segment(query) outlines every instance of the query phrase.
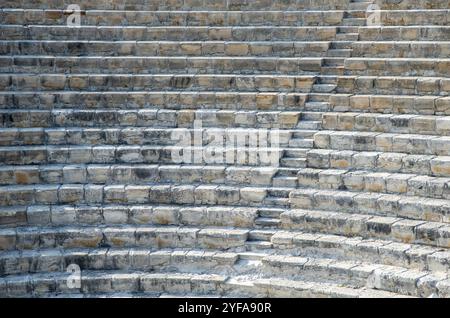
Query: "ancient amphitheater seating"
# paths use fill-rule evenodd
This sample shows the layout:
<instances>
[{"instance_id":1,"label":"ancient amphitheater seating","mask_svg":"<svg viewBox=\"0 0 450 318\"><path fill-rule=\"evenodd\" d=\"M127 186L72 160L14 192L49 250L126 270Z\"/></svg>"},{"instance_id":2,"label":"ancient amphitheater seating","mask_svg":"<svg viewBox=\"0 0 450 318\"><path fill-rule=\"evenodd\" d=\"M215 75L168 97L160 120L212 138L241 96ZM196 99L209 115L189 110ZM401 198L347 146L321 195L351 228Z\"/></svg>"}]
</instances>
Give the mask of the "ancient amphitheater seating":
<instances>
[{"instance_id":1,"label":"ancient amphitheater seating","mask_svg":"<svg viewBox=\"0 0 450 318\"><path fill-rule=\"evenodd\" d=\"M0 297L99 297L104 296L145 297L194 296L227 297L450 297L450 2L446 0L256 0L80 0L80 27L69 26L69 0L2 0L0 18ZM247 143L233 150L231 160L212 162L196 155L213 149L209 143L217 135L247 136L262 131L280 138L274 147L251 147ZM179 132L199 136L202 142L181 146L172 137ZM80 268L79 285L68 284L73 264ZM229 149L219 146L212 150L226 158ZM370 14L379 14L378 24L368 24ZM277 164L265 157L269 148ZM187 155L177 162L173 153ZM369 5L381 11L368 11Z\"/></svg>"}]
</instances>

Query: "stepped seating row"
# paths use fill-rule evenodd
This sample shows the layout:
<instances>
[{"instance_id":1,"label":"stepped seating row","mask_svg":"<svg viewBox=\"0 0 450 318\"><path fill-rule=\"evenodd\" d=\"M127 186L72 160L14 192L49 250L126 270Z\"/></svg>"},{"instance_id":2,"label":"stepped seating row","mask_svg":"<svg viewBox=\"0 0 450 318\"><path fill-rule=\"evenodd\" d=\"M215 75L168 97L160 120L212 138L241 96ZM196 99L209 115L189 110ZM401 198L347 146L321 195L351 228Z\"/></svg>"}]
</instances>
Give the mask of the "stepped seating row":
<instances>
[{"instance_id":1,"label":"stepped seating row","mask_svg":"<svg viewBox=\"0 0 450 318\"><path fill-rule=\"evenodd\" d=\"M315 41L311 42L305 41L233 41L114 41L41 41L16 40L18 41L0 41L0 52L5 55L55 55L59 56L70 55L76 55L129 56L135 54L141 56L258 56L264 56L297 57L307 56L314 57L325 56L330 46L330 41Z\"/></svg>"}]
</instances>

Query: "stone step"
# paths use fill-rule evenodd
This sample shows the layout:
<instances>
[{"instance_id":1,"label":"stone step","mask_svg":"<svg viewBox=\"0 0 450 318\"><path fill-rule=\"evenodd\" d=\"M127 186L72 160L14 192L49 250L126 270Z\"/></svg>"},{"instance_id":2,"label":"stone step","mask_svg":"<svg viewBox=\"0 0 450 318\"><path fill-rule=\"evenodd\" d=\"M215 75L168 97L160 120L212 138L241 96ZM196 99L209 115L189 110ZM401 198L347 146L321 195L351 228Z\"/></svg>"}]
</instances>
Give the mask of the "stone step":
<instances>
[{"instance_id":1,"label":"stone step","mask_svg":"<svg viewBox=\"0 0 450 318\"><path fill-rule=\"evenodd\" d=\"M330 46L329 41L235 41L141 41L109 41L65 40L61 41L47 40L2 40L0 44L0 53L7 55L16 55L20 56L37 55L74 56L94 55L109 56L131 56L135 54L141 56L155 56L159 55L166 56L260 56L299 57L320 57L325 56ZM340 42L332 42L339 46Z\"/></svg>"},{"instance_id":2,"label":"stone step","mask_svg":"<svg viewBox=\"0 0 450 318\"><path fill-rule=\"evenodd\" d=\"M0 169L0 185L29 184L57 184L64 183L79 184L90 183L107 185L108 184L119 184L126 182L143 185L160 182L177 184L181 182L188 183L236 184L261 185L271 185L271 178L280 168L257 167L240 165L230 166L213 164L207 165L153 165L131 164L108 165L102 164L62 164L40 165L3 165ZM301 154L306 154L305 150L301 148Z\"/></svg>"},{"instance_id":3,"label":"stone step","mask_svg":"<svg viewBox=\"0 0 450 318\"><path fill-rule=\"evenodd\" d=\"M389 95L354 94L354 92L350 94L336 94L329 97L329 106L330 110L342 112L353 112L357 111L371 113L398 114L411 114L434 115L446 115L450 114L449 108L450 104L450 98L447 96L435 96L431 95L425 96L414 95L414 92L403 95L392 95L392 91L385 90ZM396 81L386 81L390 85ZM368 80L372 84L377 81ZM308 103L305 103L305 108Z\"/></svg>"},{"instance_id":4,"label":"stone step","mask_svg":"<svg viewBox=\"0 0 450 318\"><path fill-rule=\"evenodd\" d=\"M5 84L0 86L1 91L53 91L57 90L89 92L116 91L170 91L174 90L186 92L191 91L213 91L217 92L226 91L250 92L254 91L263 92L310 92L315 80L315 76L250 75L200 74L144 74L140 75L132 74L72 74L68 75L56 74L1 74L0 82Z\"/></svg>"},{"instance_id":5,"label":"stone step","mask_svg":"<svg viewBox=\"0 0 450 318\"><path fill-rule=\"evenodd\" d=\"M448 96L447 90L448 82L449 82L448 78L440 76L434 76L424 77L417 74L409 76L394 76L372 75L364 76L348 75L337 77L337 91L340 93L348 93L361 95L366 94L380 95L375 97L380 99L385 98L389 98L389 95L414 95L418 98L426 100L430 96L434 96L435 98Z\"/></svg>"},{"instance_id":6,"label":"stone step","mask_svg":"<svg viewBox=\"0 0 450 318\"><path fill-rule=\"evenodd\" d=\"M336 85L338 76L332 76L322 75L324 76L316 77L316 81L315 84L321 84Z\"/></svg>"},{"instance_id":7,"label":"stone step","mask_svg":"<svg viewBox=\"0 0 450 318\"><path fill-rule=\"evenodd\" d=\"M311 210L288 210L280 215L279 223L281 228L292 230L297 230L315 233L334 234L355 237L382 239L389 241L404 243L426 244L426 245L446 248L449 245L445 238L449 227L445 223L420 221L413 220L395 217L384 217L361 213L353 214L335 212ZM441 233L436 229L441 228ZM447 226L447 231L444 229Z\"/></svg>"},{"instance_id":8,"label":"stone step","mask_svg":"<svg viewBox=\"0 0 450 318\"><path fill-rule=\"evenodd\" d=\"M378 76L409 76L432 77L447 77L448 73L445 71L450 63L450 59L446 58L387 58L369 58L353 57L345 60L345 66L346 74L353 75ZM427 78L424 79L426 82Z\"/></svg>"},{"instance_id":9,"label":"stone step","mask_svg":"<svg viewBox=\"0 0 450 318\"><path fill-rule=\"evenodd\" d=\"M345 26L338 26L338 34L357 34L358 32L358 26L349 26L343 25Z\"/></svg>"},{"instance_id":10,"label":"stone step","mask_svg":"<svg viewBox=\"0 0 450 318\"><path fill-rule=\"evenodd\" d=\"M305 158L308 150L310 150L307 148L304 148L300 149L286 149L284 153L285 158L286 157L297 158Z\"/></svg>"},{"instance_id":11,"label":"stone step","mask_svg":"<svg viewBox=\"0 0 450 318\"><path fill-rule=\"evenodd\" d=\"M117 226L89 227L77 227L73 226L57 227L40 227L9 229L0 229L1 250L5 251L12 250L30 250L56 248L84 248L107 247L155 247L159 249L164 248L203 248L217 250L227 250L231 248L238 248L244 246L248 236L249 230L211 227L202 229L189 227L167 226L140 226L118 225Z\"/></svg>"},{"instance_id":12,"label":"stone step","mask_svg":"<svg viewBox=\"0 0 450 318\"><path fill-rule=\"evenodd\" d=\"M263 228L272 228L276 227L280 224L280 220L276 218L260 217L256 219L255 220L255 224Z\"/></svg>"},{"instance_id":13,"label":"stone step","mask_svg":"<svg viewBox=\"0 0 450 318\"><path fill-rule=\"evenodd\" d=\"M444 0L405 0L401 2L383 2L381 8L385 10L403 10L422 9L426 8L427 9L450 9L450 6L448 2Z\"/></svg>"},{"instance_id":14,"label":"stone step","mask_svg":"<svg viewBox=\"0 0 450 318\"><path fill-rule=\"evenodd\" d=\"M307 101L310 102L328 102L330 98L333 94L323 93L317 93L311 92L313 93L308 94L308 98ZM321 79L323 76L324 75L321 75ZM334 76L336 75L331 75Z\"/></svg>"},{"instance_id":15,"label":"stone step","mask_svg":"<svg viewBox=\"0 0 450 318\"><path fill-rule=\"evenodd\" d=\"M295 129L267 128L262 127L258 129L237 127L233 128L205 127L200 127L201 123L197 122L194 128L172 128L168 125L159 128L143 127L134 127L126 126L111 128L74 127L64 128L0 128L0 145L11 148L0 148L0 152L22 151L19 149L14 149L9 146L24 146L28 148L23 151L30 151L29 146L42 146L34 149L42 151L43 144L55 149L59 147L65 149L72 146L76 148L92 146L98 147L102 146L109 147L129 147L133 145L151 145L160 152L168 145L173 145L168 148L169 152L183 146L193 145L189 140L194 132L199 139L190 150L199 149L206 147L210 149L216 147L218 151L224 151L226 147L231 148L250 148L254 150L266 148L283 148L287 146L289 140L294 133L301 138L313 135L317 131ZM213 143L211 137L216 136L233 137L237 134L254 138L260 137L269 138L265 144L261 138L261 142L240 140L232 146L232 142L219 144L219 142ZM187 137L182 144L177 142L183 137Z\"/></svg>"},{"instance_id":16,"label":"stone step","mask_svg":"<svg viewBox=\"0 0 450 318\"><path fill-rule=\"evenodd\" d=\"M326 66L339 66L344 65L345 58L338 57L332 58L333 57L328 57L324 59L323 60L323 65Z\"/></svg>"},{"instance_id":17,"label":"stone step","mask_svg":"<svg viewBox=\"0 0 450 318\"><path fill-rule=\"evenodd\" d=\"M272 208L262 208L258 210L259 214L259 216L263 217L274 218L279 218L279 217L284 211L284 209ZM251 237L251 234L250 235Z\"/></svg>"},{"instance_id":18,"label":"stone step","mask_svg":"<svg viewBox=\"0 0 450 318\"><path fill-rule=\"evenodd\" d=\"M366 21L368 21L364 18L345 18L342 20L342 24L346 26L362 26L366 25Z\"/></svg>"},{"instance_id":19,"label":"stone step","mask_svg":"<svg viewBox=\"0 0 450 318\"><path fill-rule=\"evenodd\" d=\"M345 131L355 130L360 131L368 131L389 133L408 134L433 135L442 135L449 136L450 122L447 116L425 115L413 115L377 114L353 112L354 113L331 112L323 113L323 120L322 125L323 129Z\"/></svg>"},{"instance_id":20,"label":"stone step","mask_svg":"<svg viewBox=\"0 0 450 318\"><path fill-rule=\"evenodd\" d=\"M255 297L272 297L331 298L404 297L403 295L367 288L356 289L331 283L325 283L296 280L260 278L249 279L245 276L236 276L232 278L223 275L209 274L177 273L139 273L119 271L112 271L107 273L99 271L84 271L80 281L80 288L69 288L67 282L70 274L53 273L35 274L27 276L18 275L2 278L1 283L4 288L3 297L23 296L24 292L28 292L29 297L64 297L68 296L72 298L85 297L109 297L126 297L132 293L133 297L183 297L187 294L197 296L206 294L210 297L218 296L227 297L241 297L246 294ZM446 283L442 281L439 285L443 297Z\"/></svg>"},{"instance_id":21,"label":"stone step","mask_svg":"<svg viewBox=\"0 0 450 318\"><path fill-rule=\"evenodd\" d=\"M294 138L289 141L289 147L296 148L313 148L314 144L314 139Z\"/></svg>"},{"instance_id":22,"label":"stone step","mask_svg":"<svg viewBox=\"0 0 450 318\"><path fill-rule=\"evenodd\" d=\"M434 25L441 25L443 26L448 25L449 16L448 15L448 10L438 9L433 10L427 9L417 9L415 10L386 10L380 11L380 18L382 24L386 26L401 26Z\"/></svg>"},{"instance_id":23,"label":"stone step","mask_svg":"<svg viewBox=\"0 0 450 318\"><path fill-rule=\"evenodd\" d=\"M326 111L330 109L330 105L328 102L318 101L309 101L304 104L304 108L309 111L315 111L317 112Z\"/></svg>"},{"instance_id":24,"label":"stone step","mask_svg":"<svg viewBox=\"0 0 450 318\"><path fill-rule=\"evenodd\" d=\"M27 226L31 226L98 225L118 225L122 224L139 225L155 225L204 226L242 226L252 227L257 217L266 215L260 213L257 207L225 205L204 206L198 205L194 206L186 205L171 205L166 202L158 205L142 204L122 204L118 203L102 204L97 202L89 205L38 205L1 207L0 212L0 225L4 229ZM255 188L253 195L257 195L258 188ZM274 210L273 206L264 210Z\"/></svg>"},{"instance_id":25,"label":"stone step","mask_svg":"<svg viewBox=\"0 0 450 318\"><path fill-rule=\"evenodd\" d=\"M347 18L366 18L366 11L365 9L363 10L346 10L344 14L344 17ZM355 1L353 2L357 2L359 1ZM364 0L363 2L365 2Z\"/></svg>"},{"instance_id":26,"label":"stone step","mask_svg":"<svg viewBox=\"0 0 450 318\"><path fill-rule=\"evenodd\" d=\"M276 0L272 1L258 0L248 2L244 0L238 0L229 2L215 1L179 0L176 1L166 0L155 2L148 0L137 0L132 3L123 0L113 3L107 0L99 0L99 1L83 3L82 9L87 10L128 10L132 11L151 10L159 11L162 10L183 10L187 11L198 10L227 10L231 11L242 10L281 10L285 11L296 10L313 10L317 9L326 10L340 10L348 8L348 0L318 0L312 3L308 1L288 1ZM18 8L47 9L59 9L64 8L66 4L64 0L52 0L49 2L39 1L24 4L20 2L9 0L5 0L4 8Z\"/></svg>"},{"instance_id":27,"label":"stone step","mask_svg":"<svg viewBox=\"0 0 450 318\"><path fill-rule=\"evenodd\" d=\"M423 271L431 271L435 273L444 272L448 272L449 265L448 260L448 250L444 250L428 246L415 244L397 243L383 240L365 239L358 237L349 237L336 235L316 233L279 231L273 235L271 240L274 249L282 249L288 255L293 256L331 258L341 261L353 261L396 266Z\"/></svg>"},{"instance_id":28,"label":"stone step","mask_svg":"<svg viewBox=\"0 0 450 318\"><path fill-rule=\"evenodd\" d=\"M67 225L73 226L78 225L118 225L122 224L137 225L166 225L191 226L228 226L251 227L255 225L255 218L261 216L257 207L237 207L222 205L198 205L194 206L162 204L158 205L140 204L101 204L95 203L90 205L42 205L2 207L0 214L0 225L3 229L25 226L32 226L55 227ZM258 195L256 188L253 195Z\"/></svg>"},{"instance_id":29,"label":"stone step","mask_svg":"<svg viewBox=\"0 0 450 318\"><path fill-rule=\"evenodd\" d=\"M364 191L380 193L399 194L404 194L426 198L449 199L450 195L447 190L447 186L450 182L450 178L446 177L434 177L426 176L420 173L418 174L396 173L395 170L388 172L374 172L367 170L326 169L307 168L298 171L297 176L298 186L304 188L317 188L325 190L327 189L357 191Z\"/></svg>"},{"instance_id":30,"label":"stone step","mask_svg":"<svg viewBox=\"0 0 450 318\"><path fill-rule=\"evenodd\" d=\"M347 57L347 58L352 56L352 50L347 48L345 49L332 49L327 52L327 56L332 57Z\"/></svg>"},{"instance_id":31,"label":"stone step","mask_svg":"<svg viewBox=\"0 0 450 318\"><path fill-rule=\"evenodd\" d=\"M344 169L351 168L355 170L366 170L374 172L394 172L410 174L415 174L427 176L449 177L450 173L449 166L450 158L446 156L416 155L411 155L404 153L392 152L360 151L320 149L310 149L307 154L307 166L310 168L319 168L326 169L330 168L337 169Z\"/></svg>"},{"instance_id":32,"label":"stone step","mask_svg":"<svg viewBox=\"0 0 450 318\"><path fill-rule=\"evenodd\" d=\"M314 134L318 132L318 130L296 130L292 132L292 137L297 138L305 138L312 137ZM303 117L303 113L302 116L300 117Z\"/></svg>"},{"instance_id":33,"label":"stone step","mask_svg":"<svg viewBox=\"0 0 450 318\"><path fill-rule=\"evenodd\" d=\"M331 42L330 49L334 50L341 49L352 49L353 42L354 43L356 42L352 41L337 41L335 40Z\"/></svg>"},{"instance_id":34,"label":"stone step","mask_svg":"<svg viewBox=\"0 0 450 318\"><path fill-rule=\"evenodd\" d=\"M76 205L93 204L195 204L236 206L249 204L254 206L272 198L288 198L291 188L264 186L256 186L250 187L235 185L205 185L201 183L192 183L188 181L188 183L149 183L140 185L118 184L63 184L15 185L0 187L0 206L28 205L35 204L43 205L66 204ZM275 175L277 169L271 168L270 173L261 173L258 178L269 180ZM289 161L299 164L306 160L303 158L283 158ZM219 177L215 174L212 179Z\"/></svg>"},{"instance_id":35,"label":"stone step","mask_svg":"<svg viewBox=\"0 0 450 318\"><path fill-rule=\"evenodd\" d=\"M188 293L197 294L205 294L217 292L221 289L227 278L226 276L209 274L175 273L145 273L117 271L110 271L106 272L98 271L83 271L80 281L80 288L71 288L68 282L70 273L49 273L26 275L9 276L1 279L1 284L5 285L3 289L2 297L16 297L26 295L30 295L27 297L44 297L77 293L78 294L95 294L125 292L150 293L150 295L160 295L161 293L176 294L184 294Z\"/></svg>"},{"instance_id":36,"label":"stone step","mask_svg":"<svg viewBox=\"0 0 450 318\"><path fill-rule=\"evenodd\" d=\"M306 159L302 158L292 158L286 157L281 159L281 166L293 168L302 168L306 167Z\"/></svg>"},{"instance_id":37,"label":"stone step","mask_svg":"<svg viewBox=\"0 0 450 318\"><path fill-rule=\"evenodd\" d=\"M272 248L272 244L271 243L267 241L262 241L256 240L254 241L247 241L245 245L245 247L248 252L255 253L267 251L267 250Z\"/></svg>"},{"instance_id":38,"label":"stone step","mask_svg":"<svg viewBox=\"0 0 450 318\"><path fill-rule=\"evenodd\" d=\"M336 85L334 84L314 84L312 87L312 91L318 93L331 93L336 89Z\"/></svg>"},{"instance_id":39,"label":"stone step","mask_svg":"<svg viewBox=\"0 0 450 318\"><path fill-rule=\"evenodd\" d=\"M372 3L372 1L353 1L349 3L349 9L352 10L358 10L367 11L367 9Z\"/></svg>"},{"instance_id":40,"label":"stone step","mask_svg":"<svg viewBox=\"0 0 450 318\"><path fill-rule=\"evenodd\" d=\"M435 274L424 271L420 271L408 269L402 267L374 264L368 264L357 262L342 262L331 259L321 259L301 257L283 256L274 255L263 258L264 272L294 280L315 281L320 278L321 282L334 283L341 283L346 286L354 286L360 288L364 287L375 288L379 290L417 297L446 297L448 281L444 274ZM436 286L431 289L430 286Z\"/></svg>"},{"instance_id":41,"label":"stone step","mask_svg":"<svg viewBox=\"0 0 450 318\"><path fill-rule=\"evenodd\" d=\"M322 66L321 70L321 74L326 75L344 75L344 66L338 65L334 66Z\"/></svg>"},{"instance_id":42,"label":"stone step","mask_svg":"<svg viewBox=\"0 0 450 318\"><path fill-rule=\"evenodd\" d=\"M296 110L304 105L308 97L306 93L286 93L268 92L264 93L250 92L203 92L199 91L187 92L170 91L152 92L145 91L137 92L75 92L55 91L53 92L0 92L0 109L51 109L55 108L68 109L74 108L81 109L142 109L151 108L181 110L186 109L215 109L270 110L275 109L280 110L289 109Z\"/></svg>"},{"instance_id":43,"label":"stone step","mask_svg":"<svg viewBox=\"0 0 450 318\"><path fill-rule=\"evenodd\" d=\"M285 187L296 188L297 186L297 179L296 177L280 176L278 177L273 178L273 186L276 187Z\"/></svg>"},{"instance_id":44,"label":"stone step","mask_svg":"<svg viewBox=\"0 0 450 318\"><path fill-rule=\"evenodd\" d=\"M159 129L178 128L201 129L238 129L243 130L247 128L255 132L259 129L276 129L283 130L316 129L320 127L317 121L299 121L302 112L286 111L249 111L219 110L194 110L190 109L176 110L147 109L143 110L124 110L104 109L88 110L64 109L50 110L11 110L0 110L0 133L6 136L13 134L25 134L31 139L40 139L45 134L59 133L63 135L70 131L76 131L80 134L90 128L99 130L104 129L111 129L117 132L126 132L135 127L134 133L142 136L150 131L145 128ZM62 128L67 127L67 132Z\"/></svg>"},{"instance_id":45,"label":"stone step","mask_svg":"<svg viewBox=\"0 0 450 318\"><path fill-rule=\"evenodd\" d=\"M191 146L195 148L208 147L215 147L219 150L226 150L227 146L232 152L232 148L280 148L288 145L291 135L295 132L301 131L296 126L291 129L283 129L278 126L281 124L262 124L257 128L231 127L233 128L214 127L212 123L206 123L204 128L200 120L184 127L175 128L173 123L164 121L163 115L166 115L165 119L169 119L171 115L176 116L176 112L166 112L160 117L161 121L155 121L153 127L140 127L133 119L132 115L128 118L126 113L122 113L122 119L126 120L131 117L131 121L127 123L122 122L122 126L118 123L114 126L103 126L102 123L110 119L105 114L118 114L112 111L104 113L100 112L89 118L96 118L102 124L97 125L104 128L84 127L71 124L69 119L66 123L55 124L53 128L0 128L1 144L5 146L11 145L24 146L37 146L46 144L51 147L67 148L69 145L102 146L120 145L118 146L137 145L182 146L186 147ZM288 112L284 118L290 121L295 120L299 113ZM276 112L274 119L283 121L283 114L278 117ZM231 140L214 140L214 137L221 138L229 138ZM21 116L10 116L19 122ZM266 141L255 139L259 137L266 138ZM24 140L13 140L19 137L24 137ZM146 124L143 115L140 119ZM267 119L275 113L269 113ZM23 123L26 124L26 115L25 117ZM237 139L232 143L231 138ZM199 139L194 141L194 136Z\"/></svg>"},{"instance_id":46,"label":"stone step","mask_svg":"<svg viewBox=\"0 0 450 318\"><path fill-rule=\"evenodd\" d=\"M283 207L285 208L289 206L289 200L288 198L284 198L271 196L266 196L262 204L271 207Z\"/></svg>"},{"instance_id":47,"label":"stone step","mask_svg":"<svg viewBox=\"0 0 450 318\"><path fill-rule=\"evenodd\" d=\"M71 57L29 56L21 57L0 57L1 64L0 71L4 73L20 73L29 74L30 72L52 74L71 72L73 74L86 73L109 74L121 74L125 73L142 74L212 74L270 74L299 75L316 74L320 71L323 62L322 58L249 57L170 57L148 56L130 56L126 57L108 56ZM57 80L55 75L53 81L47 80L47 88L55 90L63 89L65 82L59 81L66 77L60 74ZM6 82L5 75L8 79L10 75L4 74L2 82Z\"/></svg>"},{"instance_id":48,"label":"stone step","mask_svg":"<svg viewBox=\"0 0 450 318\"><path fill-rule=\"evenodd\" d=\"M420 41L360 41L352 44L352 56L362 58L362 57L375 58L445 58L449 56L450 48L450 42L442 41L428 41L426 42Z\"/></svg>"},{"instance_id":49,"label":"stone step","mask_svg":"<svg viewBox=\"0 0 450 318\"><path fill-rule=\"evenodd\" d=\"M320 283L287 279L266 279L264 280L259 280L253 284L256 285L260 288L265 288L268 292L268 297L280 297L303 298L373 298L377 297L384 298L388 298L405 297L405 296L388 292L367 288L363 288L357 289L329 283ZM447 285L441 287L444 291Z\"/></svg>"},{"instance_id":50,"label":"stone step","mask_svg":"<svg viewBox=\"0 0 450 318\"><path fill-rule=\"evenodd\" d=\"M299 120L299 121L296 126L297 129L304 130L317 130L321 129L322 122L321 121L307 120Z\"/></svg>"},{"instance_id":51,"label":"stone step","mask_svg":"<svg viewBox=\"0 0 450 318\"><path fill-rule=\"evenodd\" d=\"M311 26L340 25L345 12L340 10L326 11L292 11L264 11L242 11L200 10L180 11L176 10L166 11L162 10L154 11L142 10L138 11L112 10L83 10L81 20L82 26L144 26L148 27L171 26L209 26L213 27L232 26ZM3 23L17 25L61 25L66 24L68 19L66 10L30 9L17 10L13 9L2 9Z\"/></svg>"},{"instance_id":52,"label":"stone step","mask_svg":"<svg viewBox=\"0 0 450 318\"><path fill-rule=\"evenodd\" d=\"M207 146L203 147L171 146L163 145L159 146L113 145L73 146L63 145L61 146L34 146L0 147L0 158L3 164L14 165L41 164L128 164L191 164L204 165L219 162L226 165L277 166L282 155L288 147L247 147Z\"/></svg>"},{"instance_id":53,"label":"stone step","mask_svg":"<svg viewBox=\"0 0 450 318\"><path fill-rule=\"evenodd\" d=\"M363 26L359 27L359 40L364 41L440 41L448 38L448 33L450 29L448 25L444 26L434 25L429 25L425 26Z\"/></svg>"},{"instance_id":54,"label":"stone step","mask_svg":"<svg viewBox=\"0 0 450 318\"><path fill-rule=\"evenodd\" d=\"M324 210L325 211L340 211L353 214L364 213L391 218L405 218L411 220L411 228L416 228L417 241L426 242L431 239L424 233L428 233L434 237L432 245L443 247L448 247L448 241L447 232L450 231L449 220L449 216L446 211L450 208L446 204L446 200L440 199L428 199L416 196L411 196L391 194L358 192L334 190L306 189L297 189L290 192L289 199L292 208ZM421 227L421 221L428 221ZM419 234L422 230L424 234Z\"/></svg>"},{"instance_id":55,"label":"stone step","mask_svg":"<svg viewBox=\"0 0 450 318\"><path fill-rule=\"evenodd\" d=\"M32 250L1 252L0 257L2 275L18 275L28 273L66 272L68 266L72 264L78 265L82 271L109 269L113 271L121 270L128 271L166 271L174 268L179 272L187 272L194 262L200 271L209 271L217 269L221 271L233 266L240 258L239 254L232 252L225 252L196 249L164 249L160 250L149 248L142 247L138 248L98 248L94 250L88 248L70 249L45 249L36 251Z\"/></svg>"},{"instance_id":56,"label":"stone step","mask_svg":"<svg viewBox=\"0 0 450 318\"><path fill-rule=\"evenodd\" d=\"M60 25L0 25L0 29L5 39L16 40L98 40L145 41L203 41L207 40L212 41L304 41L329 41L335 38L336 34L336 26L234 26L219 26L215 27L203 26L171 26L167 27L125 26L118 27L112 26L79 26L74 34L72 26Z\"/></svg>"},{"instance_id":57,"label":"stone step","mask_svg":"<svg viewBox=\"0 0 450 318\"><path fill-rule=\"evenodd\" d=\"M445 136L431 135L407 134L386 133L353 131L326 131L324 130L314 135L314 144L315 148L324 149L344 150L365 151L371 151L392 152L419 155L442 156L450 156L450 151L447 146L449 137Z\"/></svg>"},{"instance_id":58,"label":"stone step","mask_svg":"<svg viewBox=\"0 0 450 318\"><path fill-rule=\"evenodd\" d=\"M359 39L359 34L357 33L337 33L335 39L337 41L358 41Z\"/></svg>"}]
</instances>

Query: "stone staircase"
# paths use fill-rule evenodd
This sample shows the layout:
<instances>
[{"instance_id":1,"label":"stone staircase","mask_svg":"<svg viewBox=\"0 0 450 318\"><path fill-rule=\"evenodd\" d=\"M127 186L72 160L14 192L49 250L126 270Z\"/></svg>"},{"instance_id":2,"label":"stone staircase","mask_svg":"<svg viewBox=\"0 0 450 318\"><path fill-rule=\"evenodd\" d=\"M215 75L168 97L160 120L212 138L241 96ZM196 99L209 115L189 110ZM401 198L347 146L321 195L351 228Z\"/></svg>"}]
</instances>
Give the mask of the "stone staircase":
<instances>
[{"instance_id":1,"label":"stone staircase","mask_svg":"<svg viewBox=\"0 0 450 318\"><path fill-rule=\"evenodd\" d=\"M80 3L80 27L68 26L70 0L3 1L0 15L0 297L162 297L181 296L236 297L450 297L450 94L450 3L446 0L385 0L373 2L353 0L160 0L85 0ZM223 158L230 154L229 148L213 144L217 136L246 136L259 131L280 135L278 144L253 147L249 140L233 149L230 161L211 161L197 153L211 152ZM380 25L366 25L368 5L379 5ZM186 134L201 138L180 146L173 134ZM264 161L268 148L278 163ZM175 161L174 153L183 157Z\"/></svg>"}]
</instances>

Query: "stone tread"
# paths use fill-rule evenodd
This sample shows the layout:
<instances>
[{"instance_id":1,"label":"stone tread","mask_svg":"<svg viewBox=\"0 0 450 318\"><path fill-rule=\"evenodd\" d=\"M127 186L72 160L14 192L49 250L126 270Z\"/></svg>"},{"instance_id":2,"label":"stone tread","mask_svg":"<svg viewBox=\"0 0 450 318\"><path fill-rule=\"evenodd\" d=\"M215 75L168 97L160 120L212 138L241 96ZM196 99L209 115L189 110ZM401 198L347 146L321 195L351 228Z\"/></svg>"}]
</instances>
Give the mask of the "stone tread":
<instances>
[{"instance_id":1,"label":"stone tread","mask_svg":"<svg viewBox=\"0 0 450 318\"><path fill-rule=\"evenodd\" d=\"M399 195L395 194L374 193L356 192L339 190L303 189L297 189L290 192L290 202L292 208L314 209L332 211L339 211L358 214L364 212L375 215L393 217L401 217L413 220L449 223L449 211L448 200L425 198L418 196Z\"/></svg>"},{"instance_id":2,"label":"stone tread","mask_svg":"<svg viewBox=\"0 0 450 318\"><path fill-rule=\"evenodd\" d=\"M348 297L352 298L367 297L405 297L404 295L383 291L379 291L368 288L358 288L344 287L337 284L296 281L281 279L250 279L244 276L239 276L229 279L225 276L210 274L147 273L115 271L104 272L96 271L85 271L81 277L81 287L76 295L73 290L65 286L68 276L67 274L40 274L13 276L1 280L1 284L5 285L8 296L21 296L30 291L29 297L55 296L68 294L74 296L93 295L105 293L105 295L120 295L124 292L136 292L132 295L145 297L149 292L152 297L164 295L188 295L195 294L199 295L238 296L247 295L257 296L282 297L288 295L292 297Z\"/></svg>"}]
</instances>

